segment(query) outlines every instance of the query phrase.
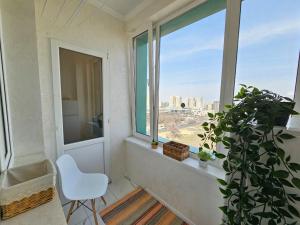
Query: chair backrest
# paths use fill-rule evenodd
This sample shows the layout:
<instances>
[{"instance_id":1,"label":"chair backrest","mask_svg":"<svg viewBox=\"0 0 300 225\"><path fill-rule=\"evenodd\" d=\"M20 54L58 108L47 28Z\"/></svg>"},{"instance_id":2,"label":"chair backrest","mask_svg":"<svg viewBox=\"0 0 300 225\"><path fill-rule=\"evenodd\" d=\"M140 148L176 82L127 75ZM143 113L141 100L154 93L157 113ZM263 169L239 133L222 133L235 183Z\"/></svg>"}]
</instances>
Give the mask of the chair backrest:
<instances>
[{"instance_id":1,"label":"chair backrest","mask_svg":"<svg viewBox=\"0 0 300 225\"><path fill-rule=\"evenodd\" d=\"M62 190L65 196L67 197L69 192L70 188L74 187L73 185L75 182L76 178L78 178L81 174L81 172L77 166L76 162L75 161L70 155L64 154L57 159L56 164L57 165L61 180Z\"/></svg>"}]
</instances>

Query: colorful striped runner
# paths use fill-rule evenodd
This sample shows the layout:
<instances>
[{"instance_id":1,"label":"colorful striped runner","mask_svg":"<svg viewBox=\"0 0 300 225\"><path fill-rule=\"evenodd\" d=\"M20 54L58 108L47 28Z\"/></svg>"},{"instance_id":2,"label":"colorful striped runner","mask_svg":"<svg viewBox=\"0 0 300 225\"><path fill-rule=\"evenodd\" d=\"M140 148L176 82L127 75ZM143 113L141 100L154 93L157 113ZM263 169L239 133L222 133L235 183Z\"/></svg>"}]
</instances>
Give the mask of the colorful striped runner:
<instances>
[{"instance_id":1,"label":"colorful striped runner","mask_svg":"<svg viewBox=\"0 0 300 225\"><path fill-rule=\"evenodd\" d=\"M124 197L115 203L108 207L104 209L100 212L100 216L101 216L106 225L189 225L173 213L149 194L145 190L141 188L137 188L132 192L128 194Z\"/></svg>"}]
</instances>

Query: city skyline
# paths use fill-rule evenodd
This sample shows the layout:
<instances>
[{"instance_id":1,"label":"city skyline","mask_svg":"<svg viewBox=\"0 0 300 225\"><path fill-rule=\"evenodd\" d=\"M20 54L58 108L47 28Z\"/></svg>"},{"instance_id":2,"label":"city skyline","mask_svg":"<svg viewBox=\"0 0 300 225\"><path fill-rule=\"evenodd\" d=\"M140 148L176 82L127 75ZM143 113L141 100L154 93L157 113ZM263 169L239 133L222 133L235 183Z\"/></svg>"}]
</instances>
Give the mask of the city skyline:
<instances>
[{"instance_id":1,"label":"city skyline","mask_svg":"<svg viewBox=\"0 0 300 225\"><path fill-rule=\"evenodd\" d=\"M267 89L289 97L293 98L297 69L299 53L300 27L300 1L291 1L275 2L268 0L263 1L255 0L250 1L243 1L242 5L238 53L235 88L235 93L240 88L239 84L254 85L261 89ZM163 103L168 101L169 96L202 96L208 101L219 100L221 85L222 64L223 56L223 46L225 23L225 18L226 10L221 11L167 35L161 38L160 89L160 99Z\"/></svg>"},{"instance_id":2,"label":"city skyline","mask_svg":"<svg viewBox=\"0 0 300 225\"><path fill-rule=\"evenodd\" d=\"M169 99L169 101L159 101L159 107L161 108L176 109L190 109L207 111L208 110L214 110L219 109L219 101L216 100L212 101L204 101L204 98L201 96L189 96L184 98L181 96L170 96ZM182 108L182 103L186 104L184 108Z\"/></svg>"}]
</instances>

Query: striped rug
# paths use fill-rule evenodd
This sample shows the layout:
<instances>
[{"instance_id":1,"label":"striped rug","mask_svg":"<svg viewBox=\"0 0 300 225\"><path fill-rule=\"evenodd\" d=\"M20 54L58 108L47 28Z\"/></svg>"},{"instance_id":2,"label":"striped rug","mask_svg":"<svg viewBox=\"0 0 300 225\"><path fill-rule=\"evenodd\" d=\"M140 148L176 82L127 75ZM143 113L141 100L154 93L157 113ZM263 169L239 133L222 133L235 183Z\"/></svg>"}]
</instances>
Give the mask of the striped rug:
<instances>
[{"instance_id":1,"label":"striped rug","mask_svg":"<svg viewBox=\"0 0 300 225\"><path fill-rule=\"evenodd\" d=\"M145 190L141 188L137 188L132 192L128 194L124 197L115 203L108 207L104 209L100 212L100 216L101 216L106 225L189 225L186 223L173 213L149 194Z\"/></svg>"}]
</instances>

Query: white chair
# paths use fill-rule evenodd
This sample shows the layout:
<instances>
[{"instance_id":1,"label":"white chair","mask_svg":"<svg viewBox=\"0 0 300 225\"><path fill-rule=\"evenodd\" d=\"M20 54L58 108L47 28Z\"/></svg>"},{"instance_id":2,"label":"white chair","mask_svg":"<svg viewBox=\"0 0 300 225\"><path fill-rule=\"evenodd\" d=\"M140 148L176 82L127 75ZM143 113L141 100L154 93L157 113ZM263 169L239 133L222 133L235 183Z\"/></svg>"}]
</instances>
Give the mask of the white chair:
<instances>
[{"instance_id":1,"label":"white chair","mask_svg":"<svg viewBox=\"0 0 300 225\"><path fill-rule=\"evenodd\" d=\"M96 225L98 225L97 214L96 210L95 201L97 198L101 198L106 206L106 202L103 196L104 196L107 190L108 184L108 178L106 175L99 173L84 173L80 171L75 162L73 158L69 155L65 154L58 158L56 162L60 176L61 180L62 191L64 195L67 199L71 200L71 205L67 217L67 224L69 221L71 216L80 206L84 206L93 212L94 219ZM92 209L85 204L86 200L90 200L91 202ZM73 210L76 202L77 204L76 210Z\"/></svg>"}]
</instances>

